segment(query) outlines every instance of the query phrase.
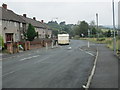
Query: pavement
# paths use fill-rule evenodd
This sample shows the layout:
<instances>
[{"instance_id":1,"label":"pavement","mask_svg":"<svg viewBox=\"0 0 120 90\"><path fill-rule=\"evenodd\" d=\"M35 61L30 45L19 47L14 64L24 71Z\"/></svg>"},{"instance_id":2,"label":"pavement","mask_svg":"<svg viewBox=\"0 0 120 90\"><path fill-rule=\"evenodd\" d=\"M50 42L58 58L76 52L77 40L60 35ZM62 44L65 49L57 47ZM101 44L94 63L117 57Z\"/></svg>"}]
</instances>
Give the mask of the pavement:
<instances>
[{"instance_id":1,"label":"pavement","mask_svg":"<svg viewBox=\"0 0 120 90\"><path fill-rule=\"evenodd\" d=\"M5 88L81 88L83 84L85 84L87 80L93 66L94 61L96 52L92 51L85 51L81 49L80 48L88 44L87 43L87 42L83 40L71 40L71 41L70 45L66 46L58 46L58 48L53 48L55 49L48 48L46 51L46 48L37 49L24 52L12 55L3 56L2 65L2 87Z\"/></svg>"},{"instance_id":2,"label":"pavement","mask_svg":"<svg viewBox=\"0 0 120 90\"><path fill-rule=\"evenodd\" d=\"M93 88L118 88L118 84L119 86L118 82L119 78L118 80L118 67L120 64L117 57L113 55L113 51L112 51L106 47L104 46L106 45L101 44L99 45L98 46L98 54L99 52L98 57L98 59L96 67L96 70L92 80L91 85L90 87Z\"/></svg>"}]
</instances>

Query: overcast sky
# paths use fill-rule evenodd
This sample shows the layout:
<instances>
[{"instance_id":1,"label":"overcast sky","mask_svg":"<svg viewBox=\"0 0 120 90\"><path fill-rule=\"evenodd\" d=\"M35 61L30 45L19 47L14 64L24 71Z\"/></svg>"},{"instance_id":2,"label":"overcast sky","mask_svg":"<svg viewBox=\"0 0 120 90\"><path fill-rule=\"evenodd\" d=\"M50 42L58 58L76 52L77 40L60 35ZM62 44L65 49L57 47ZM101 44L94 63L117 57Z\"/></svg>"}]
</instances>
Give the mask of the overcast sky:
<instances>
[{"instance_id":1,"label":"overcast sky","mask_svg":"<svg viewBox=\"0 0 120 90\"><path fill-rule=\"evenodd\" d=\"M1 0L0 3L2 6L2 3L6 3L8 5L8 9L10 9L14 11L16 13L21 15L25 13L28 17L33 18L31 17L36 17L36 19L40 21L41 20L45 20L43 21L47 22L51 20L55 20L59 22L64 21L69 24L75 24L79 21L80 21L84 20L88 22L88 23L93 20L96 20L96 13L100 14L99 15L99 24L102 25L112 25L112 0L38 0L5 0ZM115 13L116 25L118 21L118 1L120 0L115 0Z\"/></svg>"}]
</instances>

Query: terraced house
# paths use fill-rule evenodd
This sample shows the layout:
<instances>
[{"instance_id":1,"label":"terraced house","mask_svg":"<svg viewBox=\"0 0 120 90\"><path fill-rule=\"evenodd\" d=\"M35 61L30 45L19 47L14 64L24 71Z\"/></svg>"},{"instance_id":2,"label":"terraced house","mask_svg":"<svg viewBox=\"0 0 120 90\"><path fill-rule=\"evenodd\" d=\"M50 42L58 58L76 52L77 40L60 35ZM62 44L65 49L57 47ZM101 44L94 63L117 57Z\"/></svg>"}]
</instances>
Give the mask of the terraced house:
<instances>
[{"instance_id":1,"label":"terraced house","mask_svg":"<svg viewBox=\"0 0 120 90\"><path fill-rule=\"evenodd\" d=\"M38 22L34 16L33 19L27 17L27 14L22 14L24 15L20 17L24 20L25 20L26 24L26 30L28 29L28 25L31 24L35 27L35 31L38 32L38 37L41 38L45 38L46 33L46 29L44 25L39 21ZM26 32L27 31L25 31L25 32Z\"/></svg>"},{"instance_id":2,"label":"terraced house","mask_svg":"<svg viewBox=\"0 0 120 90\"><path fill-rule=\"evenodd\" d=\"M21 34L24 29L25 31L25 27L24 27L26 23L20 16L16 14L11 10L7 9L7 5L5 4L3 4L1 8L0 6L0 10L2 14L1 13L2 16L0 18L1 25L1 29L2 29L0 34L1 34L4 40L4 43L11 42L19 42L21 39Z\"/></svg>"},{"instance_id":3,"label":"terraced house","mask_svg":"<svg viewBox=\"0 0 120 90\"><path fill-rule=\"evenodd\" d=\"M28 29L28 25L31 24L35 27L35 31L38 32L38 38L46 38L47 35L49 39L50 37L51 39L52 34L52 30L43 22L43 19L41 23L41 21L37 21L35 17L31 18L29 18L28 19L27 14L23 14L23 16L19 15L18 15L11 10L7 9L7 4L3 4L1 8L0 6L0 10L2 14L2 16L0 16L0 23L1 21L0 25L2 28L0 29L2 29L0 33L3 37L4 41L4 43L11 42L18 42L24 39L24 34L27 30Z\"/></svg>"}]
</instances>

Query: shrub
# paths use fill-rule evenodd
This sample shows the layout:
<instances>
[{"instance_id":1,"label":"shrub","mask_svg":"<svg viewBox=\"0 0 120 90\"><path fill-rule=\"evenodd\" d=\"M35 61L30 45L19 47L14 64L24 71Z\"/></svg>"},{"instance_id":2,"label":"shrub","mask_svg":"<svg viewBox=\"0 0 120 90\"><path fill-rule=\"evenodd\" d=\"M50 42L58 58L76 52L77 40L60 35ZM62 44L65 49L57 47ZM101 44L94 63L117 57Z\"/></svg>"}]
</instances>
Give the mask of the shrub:
<instances>
[{"instance_id":1,"label":"shrub","mask_svg":"<svg viewBox=\"0 0 120 90\"><path fill-rule=\"evenodd\" d=\"M27 33L26 36L27 34L27 38L29 41L33 41L36 36L37 32L36 34L35 29L30 23L28 27Z\"/></svg>"},{"instance_id":2,"label":"shrub","mask_svg":"<svg viewBox=\"0 0 120 90\"><path fill-rule=\"evenodd\" d=\"M105 41L105 38L98 38L97 41Z\"/></svg>"}]
</instances>

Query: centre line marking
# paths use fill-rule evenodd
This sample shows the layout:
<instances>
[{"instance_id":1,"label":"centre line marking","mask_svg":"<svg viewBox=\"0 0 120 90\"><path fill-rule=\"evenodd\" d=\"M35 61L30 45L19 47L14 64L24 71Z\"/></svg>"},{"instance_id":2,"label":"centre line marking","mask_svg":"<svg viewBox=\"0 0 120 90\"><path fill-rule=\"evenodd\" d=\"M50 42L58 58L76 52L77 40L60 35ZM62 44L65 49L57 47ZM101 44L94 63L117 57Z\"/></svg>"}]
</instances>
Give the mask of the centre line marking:
<instances>
[{"instance_id":1,"label":"centre line marking","mask_svg":"<svg viewBox=\"0 0 120 90\"><path fill-rule=\"evenodd\" d=\"M52 55L51 56L44 58L34 63L35 64L39 63L50 58Z\"/></svg>"},{"instance_id":2,"label":"centre line marking","mask_svg":"<svg viewBox=\"0 0 120 90\"><path fill-rule=\"evenodd\" d=\"M40 56L41 55L35 55L37 56L33 56L25 58L24 58L18 61L22 61L27 60L33 58Z\"/></svg>"},{"instance_id":3,"label":"centre line marking","mask_svg":"<svg viewBox=\"0 0 120 90\"><path fill-rule=\"evenodd\" d=\"M16 71L12 71L8 73L7 73L1 76L3 76L3 77L10 74L14 73Z\"/></svg>"}]
</instances>

